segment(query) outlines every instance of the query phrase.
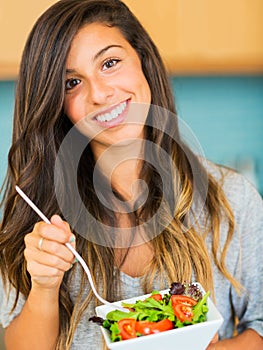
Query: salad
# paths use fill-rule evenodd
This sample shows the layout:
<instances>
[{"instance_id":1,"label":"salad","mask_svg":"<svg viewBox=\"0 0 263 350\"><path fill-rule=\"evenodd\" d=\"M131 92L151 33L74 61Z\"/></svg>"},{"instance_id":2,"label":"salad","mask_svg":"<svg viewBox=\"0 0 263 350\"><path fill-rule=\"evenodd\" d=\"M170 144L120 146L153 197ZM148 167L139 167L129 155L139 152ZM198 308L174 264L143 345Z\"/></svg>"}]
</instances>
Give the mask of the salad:
<instances>
[{"instance_id":1,"label":"salad","mask_svg":"<svg viewBox=\"0 0 263 350\"><path fill-rule=\"evenodd\" d=\"M143 300L139 300L132 304L123 302L122 306L129 309L128 313L117 310L110 311L106 316L106 320L95 316L90 318L90 320L109 330L113 342L135 338L187 326L206 321L206 315L208 311L207 303L207 299L210 293L203 295L197 284L193 283L183 283L173 282L168 293L162 295L159 291L154 290L149 297Z\"/></svg>"}]
</instances>

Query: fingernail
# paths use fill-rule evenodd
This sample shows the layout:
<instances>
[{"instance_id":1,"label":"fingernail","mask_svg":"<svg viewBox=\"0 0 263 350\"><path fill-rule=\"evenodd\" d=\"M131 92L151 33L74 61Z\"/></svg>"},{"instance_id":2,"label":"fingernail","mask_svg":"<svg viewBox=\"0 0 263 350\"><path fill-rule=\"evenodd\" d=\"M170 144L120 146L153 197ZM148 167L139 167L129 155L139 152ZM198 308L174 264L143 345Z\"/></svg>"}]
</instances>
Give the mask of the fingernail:
<instances>
[{"instance_id":1,"label":"fingernail","mask_svg":"<svg viewBox=\"0 0 263 350\"><path fill-rule=\"evenodd\" d=\"M57 214L54 215L55 220L58 220L56 221L60 223L63 222L62 218Z\"/></svg>"},{"instance_id":2,"label":"fingernail","mask_svg":"<svg viewBox=\"0 0 263 350\"><path fill-rule=\"evenodd\" d=\"M70 266L70 270L73 266L73 265L72 263Z\"/></svg>"},{"instance_id":3,"label":"fingernail","mask_svg":"<svg viewBox=\"0 0 263 350\"><path fill-rule=\"evenodd\" d=\"M71 235L69 242L72 243L75 241L75 236L73 235Z\"/></svg>"}]
</instances>

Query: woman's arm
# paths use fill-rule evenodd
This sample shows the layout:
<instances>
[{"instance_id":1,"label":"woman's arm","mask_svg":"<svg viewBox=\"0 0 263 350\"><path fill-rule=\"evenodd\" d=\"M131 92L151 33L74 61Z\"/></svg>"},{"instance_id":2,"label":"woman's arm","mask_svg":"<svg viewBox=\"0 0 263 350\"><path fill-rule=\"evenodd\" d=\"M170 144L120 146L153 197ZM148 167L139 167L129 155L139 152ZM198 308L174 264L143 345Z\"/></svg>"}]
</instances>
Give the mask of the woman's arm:
<instances>
[{"instance_id":1,"label":"woman's arm","mask_svg":"<svg viewBox=\"0 0 263 350\"><path fill-rule=\"evenodd\" d=\"M258 333L251 329L247 329L242 333L230 339L227 339L219 341L215 343L211 343L208 347L207 350L257 350L262 350L263 348L263 339Z\"/></svg>"},{"instance_id":2,"label":"woman's arm","mask_svg":"<svg viewBox=\"0 0 263 350\"><path fill-rule=\"evenodd\" d=\"M59 314L58 291L40 290L32 289L24 306L21 313L17 316L5 330L5 341L7 350L29 350L33 349L44 350L54 350L59 330Z\"/></svg>"},{"instance_id":3,"label":"woman's arm","mask_svg":"<svg viewBox=\"0 0 263 350\"><path fill-rule=\"evenodd\" d=\"M27 264L27 269L31 277L31 290L21 312L10 324L6 329L5 336L6 350L54 350L59 332L59 290L64 274L71 266L74 257L70 250L64 245L74 237L70 231L69 226L56 215L51 218L51 225L41 222L36 224L33 231L25 237L25 249L24 253ZM39 248L39 243L42 237L42 243ZM75 247L75 241L71 244Z\"/></svg>"},{"instance_id":4,"label":"woman's arm","mask_svg":"<svg viewBox=\"0 0 263 350\"><path fill-rule=\"evenodd\" d=\"M262 287L263 273L263 254L262 256L263 242L262 238L263 230L263 202L261 197L256 190L243 176L236 174L233 179L228 185L228 193L230 193L236 220L237 238L236 242L240 241L240 245L234 243L228 253L229 258L228 263L231 267L231 249L239 249L240 253L240 257L233 275L239 280L244 289L239 295L232 287L230 297L234 315L237 319L237 335L232 338L222 340L215 343L214 345L210 344L207 350L233 350L238 349L259 350L263 349L263 339L260 335L263 331L263 310L262 306L263 300L263 291ZM221 293L219 288L218 293ZM225 313L222 313L223 318ZM229 315L225 318L228 319Z\"/></svg>"}]
</instances>

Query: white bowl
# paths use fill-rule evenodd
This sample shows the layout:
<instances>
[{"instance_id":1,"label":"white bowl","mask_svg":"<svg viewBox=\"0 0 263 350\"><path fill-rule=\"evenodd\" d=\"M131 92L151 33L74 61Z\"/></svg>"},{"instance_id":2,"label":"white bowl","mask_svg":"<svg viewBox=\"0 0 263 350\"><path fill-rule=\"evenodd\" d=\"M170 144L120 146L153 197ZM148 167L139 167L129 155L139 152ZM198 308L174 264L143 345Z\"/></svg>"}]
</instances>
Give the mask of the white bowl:
<instances>
[{"instance_id":1,"label":"white bowl","mask_svg":"<svg viewBox=\"0 0 263 350\"><path fill-rule=\"evenodd\" d=\"M112 342L111 340L109 331L101 326L101 330L104 336L108 348L113 350L117 349L130 350L144 350L148 349L155 350L169 349L188 350L205 350L223 322L223 319L221 315L210 298L207 301L208 308L207 317L207 321L200 323L179 328L167 331L140 337L117 342ZM108 312L114 310L111 306L103 305L96 307L96 315L105 319ZM113 303L113 305L121 305L122 302L130 303L134 303L138 300L144 300L152 294L147 294L142 296L132 298ZM169 288L160 292L162 295L169 292ZM202 291L202 287L199 285Z\"/></svg>"}]
</instances>

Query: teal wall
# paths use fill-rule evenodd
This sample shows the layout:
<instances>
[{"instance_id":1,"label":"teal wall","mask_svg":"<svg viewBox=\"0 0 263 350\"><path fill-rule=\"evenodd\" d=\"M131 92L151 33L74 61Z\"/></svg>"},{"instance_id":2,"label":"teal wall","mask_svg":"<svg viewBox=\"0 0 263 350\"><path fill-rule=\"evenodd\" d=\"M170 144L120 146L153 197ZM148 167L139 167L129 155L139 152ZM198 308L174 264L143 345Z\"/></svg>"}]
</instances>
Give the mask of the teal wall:
<instances>
[{"instance_id":1,"label":"teal wall","mask_svg":"<svg viewBox=\"0 0 263 350\"><path fill-rule=\"evenodd\" d=\"M215 162L234 167L241 171L255 183L259 190L263 194L263 77L249 77L173 77L171 81L174 89L178 113L181 118L188 124L198 139L207 158ZM11 139L12 116L14 96L15 82L0 82L0 130L1 134L0 161L0 183L4 179L7 163L7 154Z\"/></svg>"},{"instance_id":2,"label":"teal wall","mask_svg":"<svg viewBox=\"0 0 263 350\"><path fill-rule=\"evenodd\" d=\"M246 175L258 188L263 195L263 76L257 77L258 76L246 77L179 77L171 79L174 88L178 114L183 120L187 122L198 139L207 158L215 162L233 167Z\"/></svg>"},{"instance_id":3,"label":"teal wall","mask_svg":"<svg viewBox=\"0 0 263 350\"><path fill-rule=\"evenodd\" d=\"M15 86L14 82L8 81L0 81L0 184L1 186L5 176L7 165L7 156L9 148L11 143L12 129L12 122L14 102L14 92Z\"/></svg>"}]
</instances>

